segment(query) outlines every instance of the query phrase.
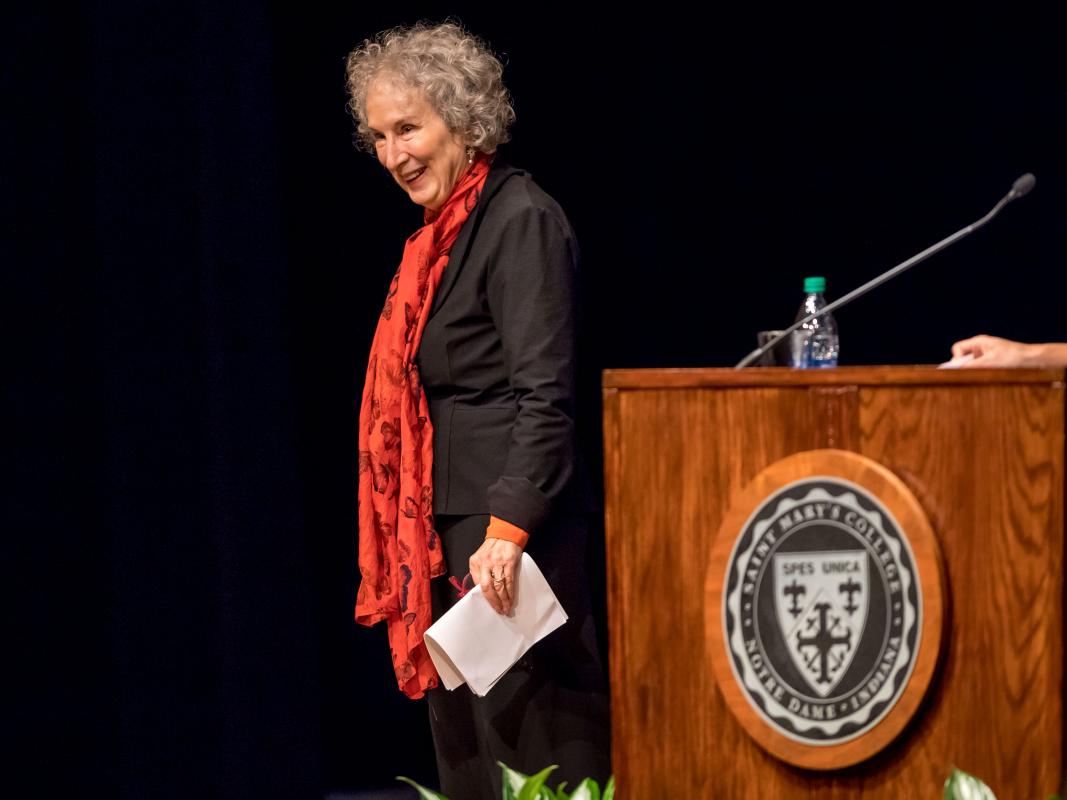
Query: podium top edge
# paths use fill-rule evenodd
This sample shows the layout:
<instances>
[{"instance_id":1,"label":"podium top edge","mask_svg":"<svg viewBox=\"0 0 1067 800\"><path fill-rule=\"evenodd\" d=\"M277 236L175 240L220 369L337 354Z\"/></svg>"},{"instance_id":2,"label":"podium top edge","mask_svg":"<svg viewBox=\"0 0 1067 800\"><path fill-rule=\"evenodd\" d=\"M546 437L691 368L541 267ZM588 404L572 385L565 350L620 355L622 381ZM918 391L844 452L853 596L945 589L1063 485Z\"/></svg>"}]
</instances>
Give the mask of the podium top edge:
<instances>
[{"instance_id":1,"label":"podium top edge","mask_svg":"<svg viewBox=\"0 0 1067 800\"><path fill-rule=\"evenodd\" d=\"M1064 388L1065 369L940 369L932 365L910 366L864 366L806 370L770 367L748 368L740 370L729 368L632 368L603 370L602 387L606 389L654 389L732 387L847 386L927 385L936 386L983 385L1051 385L1055 388Z\"/></svg>"}]
</instances>

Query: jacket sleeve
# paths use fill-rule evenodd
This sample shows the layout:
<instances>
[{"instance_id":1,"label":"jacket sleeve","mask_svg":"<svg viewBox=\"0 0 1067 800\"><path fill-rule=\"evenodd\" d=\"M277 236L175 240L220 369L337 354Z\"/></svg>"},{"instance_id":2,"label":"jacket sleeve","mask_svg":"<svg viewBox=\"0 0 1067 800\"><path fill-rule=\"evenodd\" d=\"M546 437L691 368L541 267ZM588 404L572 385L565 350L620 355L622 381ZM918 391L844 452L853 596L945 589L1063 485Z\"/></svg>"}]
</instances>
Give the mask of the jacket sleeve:
<instances>
[{"instance_id":1,"label":"jacket sleeve","mask_svg":"<svg viewBox=\"0 0 1067 800\"><path fill-rule=\"evenodd\" d=\"M490 311L500 336L511 387L517 399L517 415L511 433L505 466L499 478L487 488L490 513L534 535L568 488L576 467L575 404L575 365L577 245L566 221L550 209L529 205L510 217L503 228L498 247L488 262L487 291Z\"/></svg>"}]
</instances>

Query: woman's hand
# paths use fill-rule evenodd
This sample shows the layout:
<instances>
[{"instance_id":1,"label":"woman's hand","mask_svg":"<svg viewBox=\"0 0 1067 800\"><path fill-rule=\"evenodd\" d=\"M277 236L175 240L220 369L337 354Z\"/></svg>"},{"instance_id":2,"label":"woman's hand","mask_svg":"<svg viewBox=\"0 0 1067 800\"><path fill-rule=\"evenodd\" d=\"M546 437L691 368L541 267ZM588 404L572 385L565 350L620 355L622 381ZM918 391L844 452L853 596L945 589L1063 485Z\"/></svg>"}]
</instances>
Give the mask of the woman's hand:
<instances>
[{"instance_id":1,"label":"woman's hand","mask_svg":"<svg viewBox=\"0 0 1067 800\"><path fill-rule=\"evenodd\" d=\"M518 545L504 539L487 538L469 560L470 575L481 587L483 595L496 612L508 615L514 603L516 574L522 550Z\"/></svg>"}]
</instances>

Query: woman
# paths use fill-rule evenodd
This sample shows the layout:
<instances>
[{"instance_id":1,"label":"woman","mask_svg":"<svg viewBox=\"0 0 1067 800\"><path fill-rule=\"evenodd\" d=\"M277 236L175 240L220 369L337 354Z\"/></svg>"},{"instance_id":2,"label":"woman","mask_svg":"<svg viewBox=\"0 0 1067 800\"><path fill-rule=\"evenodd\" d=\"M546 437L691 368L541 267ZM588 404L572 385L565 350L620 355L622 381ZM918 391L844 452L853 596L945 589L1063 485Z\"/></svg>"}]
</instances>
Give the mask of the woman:
<instances>
[{"instance_id":1,"label":"woman","mask_svg":"<svg viewBox=\"0 0 1067 800\"><path fill-rule=\"evenodd\" d=\"M355 617L364 624L386 620L398 684L412 698L427 692L442 791L453 798L500 797L499 761L526 773L559 763L554 780L605 779L609 771L607 698L585 586L585 515L594 508L576 447L574 422L577 243L562 209L522 171L505 165L495 154L515 116L501 80L502 66L484 44L454 24L388 30L348 55L347 80L360 139L424 213L425 225L407 239L401 264L390 286L372 347L360 416L360 588ZM441 688L421 638L427 627L458 598L444 577L470 574L496 612L509 614L516 595L516 570L524 548L535 559L569 615L568 623L539 643L482 699L463 687L451 693Z\"/></svg>"}]
</instances>

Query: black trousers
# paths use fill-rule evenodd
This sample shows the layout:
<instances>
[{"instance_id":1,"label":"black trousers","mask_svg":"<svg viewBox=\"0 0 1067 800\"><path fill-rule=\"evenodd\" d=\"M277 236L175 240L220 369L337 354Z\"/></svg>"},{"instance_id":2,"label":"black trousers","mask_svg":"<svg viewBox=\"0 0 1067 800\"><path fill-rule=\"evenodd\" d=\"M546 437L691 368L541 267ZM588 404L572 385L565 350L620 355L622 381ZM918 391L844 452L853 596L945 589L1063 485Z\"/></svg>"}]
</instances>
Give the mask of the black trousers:
<instances>
[{"instance_id":1,"label":"black trousers","mask_svg":"<svg viewBox=\"0 0 1067 800\"><path fill-rule=\"evenodd\" d=\"M552 764L559 765L547 782L553 787L566 780L571 791L585 777L594 777L602 787L610 773L609 698L590 609L585 571L586 522L578 515L552 521L532 536L527 550L545 576L570 618L564 625L537 643L482 699L463 686L451 692L441 687L428 692L429 711L442 792L452 800L498 800L502 794L501 763L530 775ZM468 571L468 559L484 540L488 515L438 516L435 520L450 574L461 580ZM456 593L445 577L433 580L433 615L435 620L457 601Z\"/></svg>"}]
</instances>

